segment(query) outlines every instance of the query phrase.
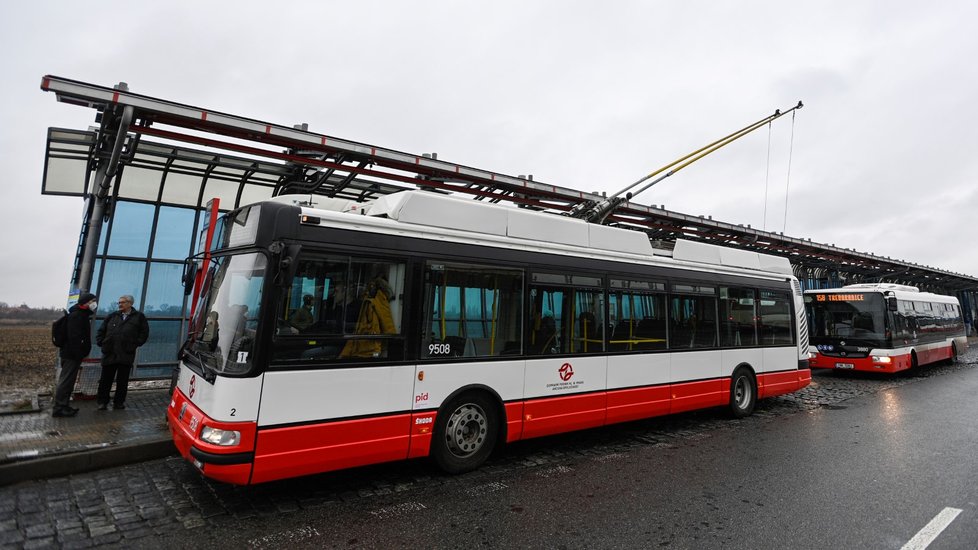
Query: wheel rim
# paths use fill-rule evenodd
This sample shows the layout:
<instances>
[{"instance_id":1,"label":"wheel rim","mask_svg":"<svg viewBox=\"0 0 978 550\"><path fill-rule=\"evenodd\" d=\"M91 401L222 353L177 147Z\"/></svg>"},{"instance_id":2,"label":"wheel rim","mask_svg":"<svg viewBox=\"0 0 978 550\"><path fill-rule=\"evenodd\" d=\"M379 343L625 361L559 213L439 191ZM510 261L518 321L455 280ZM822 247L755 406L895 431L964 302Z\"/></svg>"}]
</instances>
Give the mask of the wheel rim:
<instances>
[{"instance_id":1,"label":"wheel rim","mask_svg":"<svg viewBox=\"0 0 978 550\"><path fill-rule=\"evenodd\" d=\"M736 406L740 409L746 409L750 401L751 395L751 387L746 376L741 376L736 379L734 390L734 399Z\"/></svg>"},{"instance_id":2,"label":"wheel rim","mask_svg":"<svg viewBox=\"0 0 978 550\"><path fill-rule=\"evenodd\" d=\"M483 446L486 440L488 423L485 411L477 405L471 404L466 404L459 407L451 414L446 425L446 440L448 448L453 455L464 458L477 453Z\"/></svg>"}]
</instances>

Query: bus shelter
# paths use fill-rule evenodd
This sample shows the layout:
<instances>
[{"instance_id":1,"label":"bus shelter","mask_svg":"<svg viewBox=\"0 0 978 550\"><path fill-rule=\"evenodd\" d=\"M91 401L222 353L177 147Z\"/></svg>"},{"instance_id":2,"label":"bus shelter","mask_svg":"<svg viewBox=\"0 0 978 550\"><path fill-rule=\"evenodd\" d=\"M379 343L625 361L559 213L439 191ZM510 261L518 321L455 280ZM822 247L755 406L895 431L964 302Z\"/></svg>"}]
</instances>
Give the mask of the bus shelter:
<instances>
[{"instance_id":1,"label":"bus shelter","mask_svg":"<svg viewBox=\"0 0 978 550\"><path fill-rule=\"evenodd\" d=\"M216 201L221 212L283 194L305 193L364 202L409 188L456 194L487 202L505 202L523 208L565 215L583 202L598 202L606 197L534 181L532 176L511 176L439 160L435 154L410 154L314 133L306 125L282 126L131 93L123 82L111 88L45 75L40 88L56 93L59 101L95 109L97 126L86 130L49 128L41 193L80 197L84 202L76 258L69 285L69 298L86 289L100 296L96 325L115 309L115 298L126 293L135 297L135 307L147 315L151 338L138 352L134 379L168 377L186 333L191 307L181 284L185 258L201 250L200 235L208 205ZM967 321L973 324L978 312L978 278L757 229L626 201L603 223L645 231L661 247L681 238L788 257L805 289L884 280L960 297Z\"/></svg>"}]
</instances>

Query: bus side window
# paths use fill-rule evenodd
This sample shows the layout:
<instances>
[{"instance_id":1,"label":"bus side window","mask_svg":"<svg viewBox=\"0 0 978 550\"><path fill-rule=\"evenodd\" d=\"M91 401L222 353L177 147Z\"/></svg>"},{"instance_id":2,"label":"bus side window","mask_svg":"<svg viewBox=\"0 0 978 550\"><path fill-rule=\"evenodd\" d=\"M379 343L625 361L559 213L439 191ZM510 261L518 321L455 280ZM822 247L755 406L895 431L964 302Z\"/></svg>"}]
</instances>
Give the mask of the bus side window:
<instances>
[{"instance_id":1,"label":"bus side window","mask_svg":"<svg viewBox=\"0 0 978 550\"><path fill-rule=\"evenodd\" d=\"M574 354L597 353L604 350L604 303L603 280L599 277L566 274L532 273L531 280L528 320L528 331L525 352L530 355Z\"/></svg>"},{"instance_id":2,"label":"bus side window","mask_svg":"<svg viewBox=\"0 0 978 550\"><path fill-rule=\"evenodd\" d=\"M521 317L523 286L523 272L518 270L475 265L429 262L425 269L424 332L420 357L427 359L436 359L458 357L478 357L519 354L521 350Z\"/></svg>"},{"instance_id":3,"label":"bus side window","mask_svg":"<svg viewBox=\"0 0 978 550\"><path fill-rule=\"evenodd\" d=\"M301 258L292 284L284 290L279 309L273 353L274 360L317 362L403 358L404 344L401 334L401 317L405 264L396 262L382 262L333 256Z\"/></svg>"},{"instance_id":4,"label":"bus side window","mask_svg":"<svg viewBox=\"0 0 978 550\"><path fill-rule=\"evenodd\" d=\"M789 292L768 290L760 290L760 321L761 345L788 345L793 343L793 337L791 321L791 296Z\"/></svg>"},{"instance_id":5,"label":"bus side window","mask_svg":"<svg viewBox=\"0 0 978 550\"><path fill-rule=\"evenodd\" d=\"M667 324L665 284L660 282L613 279L610 282L611 291L608 296L609 310L609 351L641 351L666 349L667 339Z\"/></svg>"}]
</instances>

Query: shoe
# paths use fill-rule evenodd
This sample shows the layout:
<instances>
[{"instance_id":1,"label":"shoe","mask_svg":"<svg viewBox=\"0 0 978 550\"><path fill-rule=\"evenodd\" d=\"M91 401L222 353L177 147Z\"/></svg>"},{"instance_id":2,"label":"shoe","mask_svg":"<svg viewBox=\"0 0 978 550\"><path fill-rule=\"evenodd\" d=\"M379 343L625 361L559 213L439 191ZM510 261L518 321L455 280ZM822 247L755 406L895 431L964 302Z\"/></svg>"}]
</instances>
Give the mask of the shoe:
<instances>
[{"instance_id":1,"label":"shoe","mask_svg":"<svg viewBox=\"0 0 978 550\"><path fill-rule=\"evenodd\" d=\"M103 411L107 410L108 403L99 403L96 410Z\"/></svg>"},{"instance_id":2,"label":"shoe","mask_svg":"<svg viewBox=\"0 0 978 550\"><path fill-rule=\"evenodd\" d=\"M121 410L126 409L126 406L123 402L123 404L114 404L113 407L114 410Z\"/></svg>"},{"instance_id":3,"label":"shoe","mask_svg":"<svg viewBox=\"0 0 978 550\"><path fill-rule=\"evenodd\" d=\"M55 409L52 414L53 417L73 417L77 415L78 409L74 409L70 408L65 408Z\"/></svg>"}]
</instances>

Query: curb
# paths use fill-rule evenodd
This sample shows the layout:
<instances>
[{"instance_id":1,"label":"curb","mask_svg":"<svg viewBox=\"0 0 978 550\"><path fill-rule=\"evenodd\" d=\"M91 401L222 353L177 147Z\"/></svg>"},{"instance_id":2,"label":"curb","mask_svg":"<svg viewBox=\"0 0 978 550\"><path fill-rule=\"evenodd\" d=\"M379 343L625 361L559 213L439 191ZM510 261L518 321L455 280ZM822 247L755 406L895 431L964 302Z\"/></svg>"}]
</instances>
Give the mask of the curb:
<instances>
[{"instance_id":1,"label":"curb","mask_svg":"<svg viewBox=\"0 0 978 550\"><path fill-rule=\"evenodd\" d=\"M166 437L146 442L128 444L87 451L69 453L62 455L29 460L0 465L0 487L24 481L63 476L156 459L177 455L177 451L171 438Z\"/></svg>"}]
</instances>

